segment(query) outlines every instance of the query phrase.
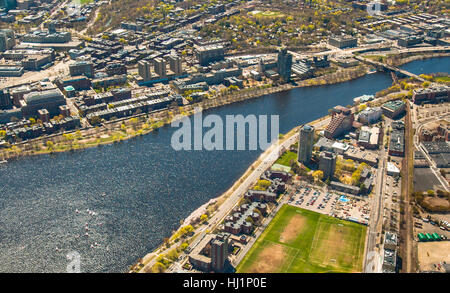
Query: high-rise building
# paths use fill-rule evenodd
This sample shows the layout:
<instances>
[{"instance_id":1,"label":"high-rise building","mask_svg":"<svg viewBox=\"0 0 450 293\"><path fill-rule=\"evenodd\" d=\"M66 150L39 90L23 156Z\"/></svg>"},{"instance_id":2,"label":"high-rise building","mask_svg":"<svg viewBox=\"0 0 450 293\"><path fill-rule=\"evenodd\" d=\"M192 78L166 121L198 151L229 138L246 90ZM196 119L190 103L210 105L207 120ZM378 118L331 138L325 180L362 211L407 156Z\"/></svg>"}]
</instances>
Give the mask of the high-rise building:
<instances>
[{"instance_id":1,"label":"high-rise building","mask_svg":"<svg viewBox=\"0 0 450 293\"><path fill-rule=\"evenodd\" d=\"M166 62L163 58L159 58L159 57L154 59L154 67L155 73L159 75L159 77L166 77L167 73L166 66Z\"/></svg>"},{"instance_id":2,"label":"high-rise building","mask_svg":"<svg viewBox=\"0 0 450 293\"><path fill-rule=\"evenodd\" d=\"M182 73L182 61L180 57L179 56L171 55L168 58L169 62L170 70L176 74L174 75L181 75Z\"/></svg>"},{"instance_id":3,"label":"high-rise building","mask_svg":"<svg viewBox=\"0 0 450 293\"><path fill-rule=\"evenodd\" d=\"M323 179L325 179L332 178L334 174L336 165L336 156L337 155L332 152L323 152L320 154L319 163L319 170L323 171Z\"/></svg>"},{"instance_id":4,"label":"high-rise building","mask_svg":"<svg viewBox=\"0 0 450 293\"><path fill-rule=\"evenodd\" d=\"M225 263L228 257L228 252L229 240L230 234L228 233L223 233L225 232L218 234L215 239L211 242L211 265L212 269L216 272L222 272L224 268Z\"/></svg>"},{"instance_id":5,"label":"high-rise building","mask_svg":"<svg viewBox=\"0 0 450 293\"><path fill-rule=\"evenodd\" d=\"M302 163L307 163L310 161L312 154L313 147L314 133L314 127L309 125L305 125L301 128L300 133L299 139L298 154L298 161Z\"/></svg>"},{"instance_id":6,"label":"high-rise building","mask_svg":"<svg viewBox=\"0 0 450 293\"><path fill-rule=\"evenodd\" d=\"M0 32L0 52L4 52L5 51L13 48L15 44L15 38L14 31L10 29L1 29Z\"/></svg>"},{"instance_id":7,"label":"high-rise building","mask_svg":"<svg viewBox=\"0 0 450 293\"><path fill-rule=\"evenodd\" d=\"M314 127L310 125L306 124L300 130L300 135L298 145L298 161L303 164L308 163L311 159L312 152L314 140Z\"/></svg>"},{"instance_id":8,"label":"high-rise building","mask_svg":"<svg viewBox=\"0 0 450 293\"><path fill-rule=\"evenodd\" d=\"M284 48L279 51L278 56L278 72L282 79L286 82L290 81L291 72L292 68L292 61L293 57L292 54L288 53L286 48Z\"/></svg>"},{"instance_id":9,"label":"high-rise building","mask_svg":"<svg viewBox=\"0 0 450 293\"><path fill-rule=\"evenodd\" d=\"M140 60L138 63L138 72L141 77L146 81L151 79L151 65L149 61L145 60Z\"/></svg>"}]
</instances>

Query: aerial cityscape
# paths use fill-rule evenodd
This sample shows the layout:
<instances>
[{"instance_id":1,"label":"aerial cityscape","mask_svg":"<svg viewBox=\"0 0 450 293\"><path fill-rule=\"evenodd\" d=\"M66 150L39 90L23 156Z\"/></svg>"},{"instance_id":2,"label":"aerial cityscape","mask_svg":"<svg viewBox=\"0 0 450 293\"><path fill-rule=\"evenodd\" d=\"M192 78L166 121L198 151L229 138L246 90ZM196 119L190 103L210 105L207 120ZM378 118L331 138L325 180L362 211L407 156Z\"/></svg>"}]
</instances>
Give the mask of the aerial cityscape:
<instances>
[{"instance_id":1,"label":"aerial cityscape","mask_svg":"<svg viewBox=\"0 0 450 293\"><path fill-rule=\"evenodd\" d=\"M0 0L0 272L5 273L334 273L450 273L450 1L441 0L207 0ZM186 286L197 287L194 281Z\"/></svg>"}]
</instances>

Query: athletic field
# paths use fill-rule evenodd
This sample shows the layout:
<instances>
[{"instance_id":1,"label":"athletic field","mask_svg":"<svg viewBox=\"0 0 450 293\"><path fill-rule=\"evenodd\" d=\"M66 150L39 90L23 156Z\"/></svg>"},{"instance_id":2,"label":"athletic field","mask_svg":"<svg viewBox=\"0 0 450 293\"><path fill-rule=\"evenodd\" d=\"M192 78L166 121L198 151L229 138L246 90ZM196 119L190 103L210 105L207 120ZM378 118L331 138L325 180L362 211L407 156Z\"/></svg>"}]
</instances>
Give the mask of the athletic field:
<instances>
[{"instance_id":1,"label":"athletic field","mask_svg":"<svg viewBox=\"0 0 450 293\"><path fill-rule=\"evenodd\" d=\"M288 205L284 205L277 214L238 266L237 273L310 273L333 272L361 272L362 268L366 230L366 226L359 224L338 219L321 214Z\"/></svg>"}]
</instances>

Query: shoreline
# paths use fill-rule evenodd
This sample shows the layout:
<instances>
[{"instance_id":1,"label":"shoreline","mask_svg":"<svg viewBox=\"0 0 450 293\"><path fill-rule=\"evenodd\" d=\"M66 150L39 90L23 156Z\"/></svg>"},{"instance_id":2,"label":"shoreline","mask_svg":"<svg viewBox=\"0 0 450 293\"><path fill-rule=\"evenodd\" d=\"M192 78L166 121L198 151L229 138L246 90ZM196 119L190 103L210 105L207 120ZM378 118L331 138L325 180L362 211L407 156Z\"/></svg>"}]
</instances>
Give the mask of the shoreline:
<instances>
[{"instance_id":1,"label":"shoreline","mask_svg":"<svg viewBox=\"0 0 450 293\"><path fill-rule=\"evenodd\" d=\"M181 106L177 108L169 108L149 113L142 113L102 123L98 131L99 126L95 126L54 134L47 137L40 137L12 145L10 148L0 149L0 160L4 164L10 161L16 160L22 157L69 152L73 152L96 147L118 143L151 133L161 127L170 124L174 118L179 118L183 116L191 116L194 112L194 108L200 108L203 110L211 109L267 95L290 90L297 88L331 85L355 80L366 75L375 73L370 66L361 64L355 67L340 69L338 71L309 79L297 81L295 85L291 83L275 86L255 88L246 88L233 92L224 95L220 94L211 99L207 99L197 103ZM44 145L37 151L35 144L55 139L59 140L66 135L70 135L81 131L88 132L93 129L97 129L96 135L103 136L109 132L116 131L120 137L116 139L112 135L106 138L99 139L88 143L74 144L66 142L59 145L59 149L43 149ZM400 66L414 61L435 58L443 58L450 57L450 53L432 53L407 56L400 59L395 66ZM140 121L140 127L145 124L154 119L152 126L148 129L141 129L133 132L129 126L123 133L120 133L120 127L119 123L124 124L132 119L140 119L144 117L148 120ZM92 137L82 138L86 140L92 139Z\"/></svg>"},{"instance_id":2,"label":"shoreline","mask_svg":"<svg viewBox=\"0 0 450 293\"><path fill-rule=\"evenodd\" d=\"M309 79L300 81L295 85L290 83L272 87L260 88L251 88L243 89L224 95L226 96L219 95L212 99L207 99L198 103L181 106L177 109L170 108L155 112L149 113L143 113L126 117L117 120L104 122L100 127L104 129L95 134L104 135L110 131L120 131L120 127L116 128L114 125L125 121L129 121L134 118L140 118L145 117L149 120L141 121L140 127L151 119L157 119L153 122L158 125L149 129L128 134L129 129L128 127L121 137L115 140L109 136L107 141L94 142L85 144L73 144L67 142L61 145L59 149L42 149L38 150L30 149L36 143L61 139L65 135L69 135L83 131L87 132L98 127L96 126L59 133L46 137L40 137L21 143L14 144L10 147L0 151L0 159L8 162L24 157L49 154L54 154L68 152L73 152L90 148L117 143L151 133L161 127L170 124L174 117L178 119L182 116L191 116L194 112L194 108L200 108L206 110L215 108L280 92L291 90L295 88L309 87L335 84L354 80L370 73L368 66L361 65L355 68L344 69L333 73ZM341 75L348 75L340 79L336 79ZM110 126L114 129L108 129L106 125ZM333 79L328 82L327 79ZM174 116L173 112L177 112ZM21 149L22 146L25 150Z\"/></svg>"}]
</instances>

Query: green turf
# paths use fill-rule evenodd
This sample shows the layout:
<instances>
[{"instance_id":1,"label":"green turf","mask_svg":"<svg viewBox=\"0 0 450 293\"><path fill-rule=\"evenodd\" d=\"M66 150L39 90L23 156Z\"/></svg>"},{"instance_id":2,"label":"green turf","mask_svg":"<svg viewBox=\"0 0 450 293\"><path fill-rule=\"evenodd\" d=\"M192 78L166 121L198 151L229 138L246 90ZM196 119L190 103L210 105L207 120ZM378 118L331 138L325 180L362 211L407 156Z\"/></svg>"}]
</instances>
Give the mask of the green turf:
<instances>
[{"instance_id":1,"label":"green turf","mask_svg":"<svg viewBox=\"0 0 450 293\"><path fill-rule=\"evenodd\" d=\"M236 271L240 273L254 272L255 267L264 257L260 256L264 250L272 245L280 245L285 247L285 256L282 262L273 267L273 273L280 273L284 272L293 273L350 272L361 272L362 266L366 230L366 226L355 223L337 219L332 217L288 205L284 205L238 266ZM280 242L280 236L292 217L298 213L305 217L303 227L296 236L288 241Z\"/></svg>"},{"instance_id":2,"label":"green turf","mask_svg":"<svg viewBox=\"0 0 450 293\"><path fill-rule=\"evenodd\" d=\"M290 161L293 160L297 160L297 153L291 152L292 151L287 151L274 163L290 167L291 166Z\"/></svg>"},{"instance_id":3,"label":"green turf","mask_svg":"<svg viewBox=\"0 0 450 293\"><path fill-rule=\"evenodd\" d=\"M445 83L450 82L450 77L448 76L442 76L440 77L436 77L435 80L437 82L441 82Z\"/></svg>"}]
</instances>

